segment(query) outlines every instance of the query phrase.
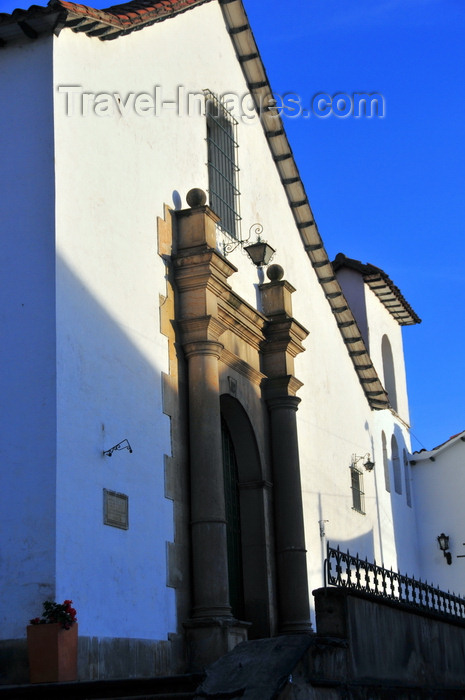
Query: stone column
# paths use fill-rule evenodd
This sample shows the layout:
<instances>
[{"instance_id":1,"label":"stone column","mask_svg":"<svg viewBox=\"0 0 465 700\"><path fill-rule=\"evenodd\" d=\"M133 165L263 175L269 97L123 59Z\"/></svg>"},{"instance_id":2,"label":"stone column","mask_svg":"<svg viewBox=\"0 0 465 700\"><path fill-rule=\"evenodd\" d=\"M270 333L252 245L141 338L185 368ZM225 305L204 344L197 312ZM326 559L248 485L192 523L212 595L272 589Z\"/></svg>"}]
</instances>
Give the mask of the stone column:
<instances>
[{"instance_id":1,"label":"stone column","mask_svg":"<svg viewBox=\"0 0 465 700\"><path fill-rule=\"evenodd\" d=\"M310 630L309 598L302 500L296 418L296 413L300 400L297 396L283 395L267 399L270 415L273 474L278 590L279 628L282 633L306 632Z\"/></svg>"},{"instance_id":2,"label":"stone column","mask_svg":"<svg viewBox=\"0 0 465 700\"><path fill-rule=\"evenodd\" d=\"M263 310L269 319L265 331L266 340L262 348L263 370L267 377L264 383L264 394L270 413L272 459L278 593L279 631L283 633L304 633L311 630L303 512L296 413L300 399L294 395L302 385L294 376L294 357L304 350L302 342L309 333L292 317L291 295L295 290L287 281L281 281L283 272L279 265L272 265L267 272L271 282L260 286Z\"/></svg>"},{"instance_id":3,"label":"stone column","mask_svg":"<svg viewBox=\"0 0 465 700\"><path fill-rule=\"evenodd\" d=\"M193 619L199 618L232 617L229 602L227 549L224 485L223 475L219 391L218 361L223 345L213 340L190 342L183 347L188 361L191 499L191 524L193 579Z\"/></svg>"}]
</instances>

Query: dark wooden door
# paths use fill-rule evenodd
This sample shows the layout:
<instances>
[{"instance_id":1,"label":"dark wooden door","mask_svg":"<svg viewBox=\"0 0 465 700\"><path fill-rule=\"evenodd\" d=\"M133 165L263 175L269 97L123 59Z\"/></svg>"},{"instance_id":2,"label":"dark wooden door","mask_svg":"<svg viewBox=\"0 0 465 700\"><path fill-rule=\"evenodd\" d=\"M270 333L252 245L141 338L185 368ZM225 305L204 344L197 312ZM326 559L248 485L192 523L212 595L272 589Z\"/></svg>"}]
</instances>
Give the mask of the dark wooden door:
<instances>
[{"instance_id":1,"label":"dark wooden door","mask_svg":"<svg viewBox=\"0 0 465 700\"><path fill-rule=\"evenodd\" d=\"M222 418L222 434L223 462L225 497L227 530L228 564L230 597L230 603L233 614L237 619L243 619L244 611L244 599L242 553L240 509L240 497L237 460L231 435L225 422Z\"/></svg>"}]
</instances>

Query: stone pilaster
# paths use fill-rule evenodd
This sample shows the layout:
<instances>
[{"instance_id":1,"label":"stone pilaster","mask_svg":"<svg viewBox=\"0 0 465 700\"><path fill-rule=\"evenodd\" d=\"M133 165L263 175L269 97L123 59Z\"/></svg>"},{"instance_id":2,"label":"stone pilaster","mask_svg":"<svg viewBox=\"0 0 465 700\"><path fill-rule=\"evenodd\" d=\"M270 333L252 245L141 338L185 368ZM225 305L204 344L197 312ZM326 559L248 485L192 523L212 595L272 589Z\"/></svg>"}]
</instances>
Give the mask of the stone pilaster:
<instances>
[{"instance_id":1,"label":"stone pilaster","mask_svg":"<svg viewBox=\"0 0 465 700\"><path fill-rule=\"evenodd\" d=\"M292 317L291 293L296 290L287 282L281 280L282 268L274 264L269 270L270 283L261 285L262 305L268 320L265 329L266 339L262 347L263 372L268 376L263 385L263 392L270 412L271 446L273 473L277 576L278 580L278 597L279 629L281 633L307 632L311 629L300 469L296 414L300 399L294 395L303 384L293 375L295 355L304 350L302 342L309 333Z\"/></svg>"},{"instance_id":2,"label":"stone pilaster","mask_svg":"<svg viewBox=\"0 0 465 700\"><path fill-rule=\"evenodd\" d=\"M177 292L177 323L188 368L189 436L191 500L191 533L193 584L191 617L185 624L191 667L199 668L209 664L247 638L247 624L238 622L232 616L229 598L226 521L221 431L218 361L222 350L221 336L227 328L219 318L218 299L230 290L227 279L237 269L216 251L216 224L218 219L205 203L201 191L195 191L195 196L187 198L192 208L177 212L177 254L173 261Z\"/></svg>"},{"instance_id":3,"label":"stone pilaster","mask_svg":"<svg viewBox=\"0 0 465 700\"><path fill-rule=\"evenodd\" d=\"M193 618L218 617L232 617L229 603L227 545L221 434L218 363L218 359L223 346L217 340L210 339L184 343L184 350L188 361L191 498L191 523L193 582ZM187 332L184 324L183 335Z\"/></svg>"}]
</instances>

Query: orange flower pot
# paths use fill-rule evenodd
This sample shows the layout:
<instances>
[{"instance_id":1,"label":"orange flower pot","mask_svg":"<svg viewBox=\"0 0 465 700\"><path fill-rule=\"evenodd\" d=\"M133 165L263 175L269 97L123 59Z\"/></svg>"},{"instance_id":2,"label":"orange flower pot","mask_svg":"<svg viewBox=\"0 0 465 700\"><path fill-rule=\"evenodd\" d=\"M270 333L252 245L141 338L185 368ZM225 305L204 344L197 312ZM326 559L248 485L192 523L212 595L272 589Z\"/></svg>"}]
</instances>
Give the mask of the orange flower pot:
<instances>
[{"instance_id":1,"label":"orange flower pot","mask_svg":"<svg viewBox=\"0 0 465 700\"><path fill-rule=\"evenodd\" d=\"M73 624L69 630L64 630L60 623L27 625L27 639L30 683L38 683L68 681L73 681L77 679L78 623Z\"/></svg>"}]
</instances>

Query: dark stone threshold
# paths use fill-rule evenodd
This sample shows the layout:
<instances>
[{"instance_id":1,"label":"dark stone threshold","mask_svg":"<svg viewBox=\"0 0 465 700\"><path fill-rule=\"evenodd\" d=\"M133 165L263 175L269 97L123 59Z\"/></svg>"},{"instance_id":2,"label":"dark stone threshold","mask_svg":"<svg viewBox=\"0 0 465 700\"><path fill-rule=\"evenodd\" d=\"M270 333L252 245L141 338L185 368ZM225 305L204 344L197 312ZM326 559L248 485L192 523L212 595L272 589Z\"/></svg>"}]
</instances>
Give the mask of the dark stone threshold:
<instances>
[{"instance_id":1,"label":"dark stone threshold","mask_svg":"<svg viewBox=\"0 0 465 700\"><path fill-rule=\"evenodd\" d=\"M204 678L204 674L187 674L183 675L136 679L124 679L74 682L70 683L47 683L31 685L0 686L0 699L11 700L26 698L45 698L49 700L89 700L96 698L132 697L154 695L162 693L193 693Z\"/></svg>"}]
</instances>

